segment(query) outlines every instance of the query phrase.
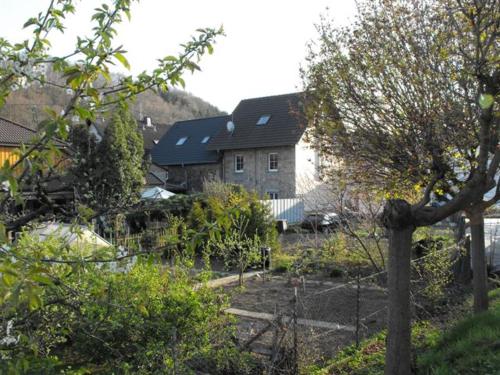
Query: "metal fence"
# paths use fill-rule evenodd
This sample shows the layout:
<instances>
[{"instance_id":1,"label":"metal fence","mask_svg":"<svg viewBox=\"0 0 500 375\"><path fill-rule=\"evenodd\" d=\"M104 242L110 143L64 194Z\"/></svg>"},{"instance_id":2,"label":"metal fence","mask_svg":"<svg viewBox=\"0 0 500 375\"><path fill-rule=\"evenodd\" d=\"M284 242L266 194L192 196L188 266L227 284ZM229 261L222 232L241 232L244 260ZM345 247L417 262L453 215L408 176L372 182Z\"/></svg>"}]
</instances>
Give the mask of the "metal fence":
<instances>
[{"instance_id":1,"label":"metal fence","mask_svg":"<svg viewBox=\"0 0 500 375\"><path fill-rule=\"evenodd\" d=\"M497 271L500 270L500 219L496 218L485 218L484 233L485 231L485 240L486 256L487 262L493 271Z\"/></svg>"},{"instance_id":2,"label":"metal fence","mask_svg":"<svg viewBox=\"0 0 500 375\"><path fill-rule=\"evenodd\" d=\"M386 270L364 277L358 276L347 282L307 279L306 276L265 277L247 281L246 291L232 299L232 307L225 312L238 316L238 331L241 348L263 355L268 359L264 361L268 375L299 374L299 367L313 363L321 363L324 358L331 358L340 350L351 344L359 345L362 340L384 330L386 326L388 296ZM459 259L455 257L460 248L454 246L439 250L434 250L427 255L411 261L411 272L410 299L413 322L423 321L444 315L442 305L452 309L455 303L459 304L462 300L452 280L451 266ZM445 268L442 275L437 275L435 269L428 266L436 263L436 259L447 259Z\"/></svg>"},{"instance_id":3,"label":"metal fence","mask_svg":"<svg viewBox=\"0 0 500 375\"><path fill-rule=\"evenodd\" d=\"M262 200L261 202L269 207L275 219L280 220L287 220L288 223L292 224L299 223L303 220L304 216L304 202L302 198L289 198L287 199L276 199Z\"/></svg>"}]
</instances>

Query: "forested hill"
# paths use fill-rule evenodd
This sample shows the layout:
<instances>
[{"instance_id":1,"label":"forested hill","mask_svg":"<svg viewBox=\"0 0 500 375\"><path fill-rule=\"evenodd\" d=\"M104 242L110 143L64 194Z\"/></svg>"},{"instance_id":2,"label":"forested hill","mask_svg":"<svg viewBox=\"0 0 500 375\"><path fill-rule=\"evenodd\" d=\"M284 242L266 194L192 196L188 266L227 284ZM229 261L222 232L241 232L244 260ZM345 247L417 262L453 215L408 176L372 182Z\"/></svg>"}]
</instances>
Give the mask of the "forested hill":
<instances>
[{"instance_id":1,"label":"forested hill","mask_svg":"<svg viewBox=\"0 0 500 375\"><path fill-rule=\"evenodd\" d=\"M172 90L166 93L158 93L154 91L148 91L140 94L131 106L137 120L150 116L154 124L170 125L177 121L202 117L218 116L224 113L214 106L202 99L180 90ZM65 90L56 87L33 85L27 88L15 91L10 94L5 105L0 111L0 116L26 125L35 128L37 123L45 117L44 107L48 106L59 112L67 101L69 97Z\"/></svg>"}]
</instances>

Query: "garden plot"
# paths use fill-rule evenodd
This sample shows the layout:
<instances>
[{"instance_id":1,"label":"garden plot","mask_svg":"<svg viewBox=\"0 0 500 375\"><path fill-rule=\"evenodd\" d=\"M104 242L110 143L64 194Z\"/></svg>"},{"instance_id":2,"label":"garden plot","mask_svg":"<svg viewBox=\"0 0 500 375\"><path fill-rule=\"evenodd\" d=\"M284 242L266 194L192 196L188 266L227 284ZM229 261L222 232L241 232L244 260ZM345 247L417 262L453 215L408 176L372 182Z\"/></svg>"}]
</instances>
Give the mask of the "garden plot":
<instances>
[{"instance_id":1,"label":"garden plot","mask_svg":"<svg viewBox=\"0 0 500 375\"><path fill-rule=\"evenodd\" d=\"M244 289L240 290L235 283L225 287L232 296L231 307L227 312L237 317L239 338L241 343L251 342L250 347L262 353L270 352L280 330L288 333L284 343L291 344L294 312L297 314L297 334L299 344L315 353L319 357L332 354L340 348L355 341L357 328L361 338L385 327L386 291L371 283L360 283L359 292L356 283L347 284L343 283L311 281L281 277L266 278L256 277L246 281ZM295 300L295 288L298 292Z\"/></svg>"}]
</instances>

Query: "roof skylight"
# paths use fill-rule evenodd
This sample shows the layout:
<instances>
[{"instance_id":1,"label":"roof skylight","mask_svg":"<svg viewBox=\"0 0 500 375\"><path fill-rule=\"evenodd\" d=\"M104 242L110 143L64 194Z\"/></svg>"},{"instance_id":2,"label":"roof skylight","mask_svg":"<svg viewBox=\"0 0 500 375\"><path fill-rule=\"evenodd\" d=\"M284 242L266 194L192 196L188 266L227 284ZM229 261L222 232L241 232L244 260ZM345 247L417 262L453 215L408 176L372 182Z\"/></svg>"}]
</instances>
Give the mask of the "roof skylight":
<instances>
[{"instance_id":1,"label":"roof skylight","mask_svg":"<svg viewBox=\"0 0 500 375\"><path fill-rule=\"evenodd\" d=\"M263 125L267 124L271 116L272 115L262 115L257 122L257 125Z\"/></svg>"},{"instance_id":2,"label":"roof skylight","mask_svg":"<svg viewBox=\"0 0 500 375\"><path fill-rule=\"evenodd\" d=\"M201 143L204 144L205 144L209 141L210 137L211 136L206 136L202 139Z\"/></svg>"},{"instance_id":3,"label":"roof skylight","mask_svg":"<svg viewBox=\"0 0 500 375\"><path fill-rule=\"evenodd\" d=\"M183 145L186 141L188 137L182 137L177 141L176 145L179 146Z\"/></svg>"}]
</instances>

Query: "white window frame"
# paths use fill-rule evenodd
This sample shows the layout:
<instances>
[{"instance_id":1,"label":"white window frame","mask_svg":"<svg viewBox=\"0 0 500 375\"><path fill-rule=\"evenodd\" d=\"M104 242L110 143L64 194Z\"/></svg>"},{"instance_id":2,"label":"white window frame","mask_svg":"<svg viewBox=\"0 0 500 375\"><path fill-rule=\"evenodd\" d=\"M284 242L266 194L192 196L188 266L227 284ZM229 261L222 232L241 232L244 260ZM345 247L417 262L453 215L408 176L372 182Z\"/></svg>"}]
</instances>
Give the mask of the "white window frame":
<instances>
[{"instance_id":1,"label":"white window frame","mask_svg":"<svg viewBox=\"0 0 500 375\"><path fill-rule=\"evenodd\" d=\"M267 194L269 199L271 200L275 200L279 199L279 191L275 190L270 190L265 193Z\"/></svg>"},{"instance_id":2,"label":"white window frame","mask_svg":"<svg viewBox=\"0 0 500 375\"><path fill-rule=\"evenodd\" d=\"M188 139L188 137L186 136L179 138L177 142L176 141L176 146L181 146L185 144Z\"/></svg>"},{"instance_id":3,"label":"white window frame","mask_svg":"<svg viewBox=\"0 0 500 375\"><path fill-rule=\"evenodd\" d=\"M235 173L243 173L244 171L244 156L240 154L238 154L234 156L234 169ZM238 158L241 158L241 169L238 169Z\"/></svg>"},{"instance_id":4,"label":"white window frame","mask_svg":"<svg viewBox=\"0 0 500 375\"><path fill-rule=\"evenodd\" d=\"M267 115L261 115L258 120L256 124L256 125L261 126L266 125L269 121L271 117L271 115L269 114Z\"/></svg>"},{"instance_id":5,"label":"white window frame","mask_svg":"<svg viewBox=\"0 0 500 375\"><path fill-rule=\"evenodd\" d=\"M279 160L278 153L269 153L268 156L268 171L271 172L278 172L279 166ZM276 162L276 166L275 168L271 168L271 159L272 155L276 155L276 159L275 164Z\"/></svg>"}]
</instances>

